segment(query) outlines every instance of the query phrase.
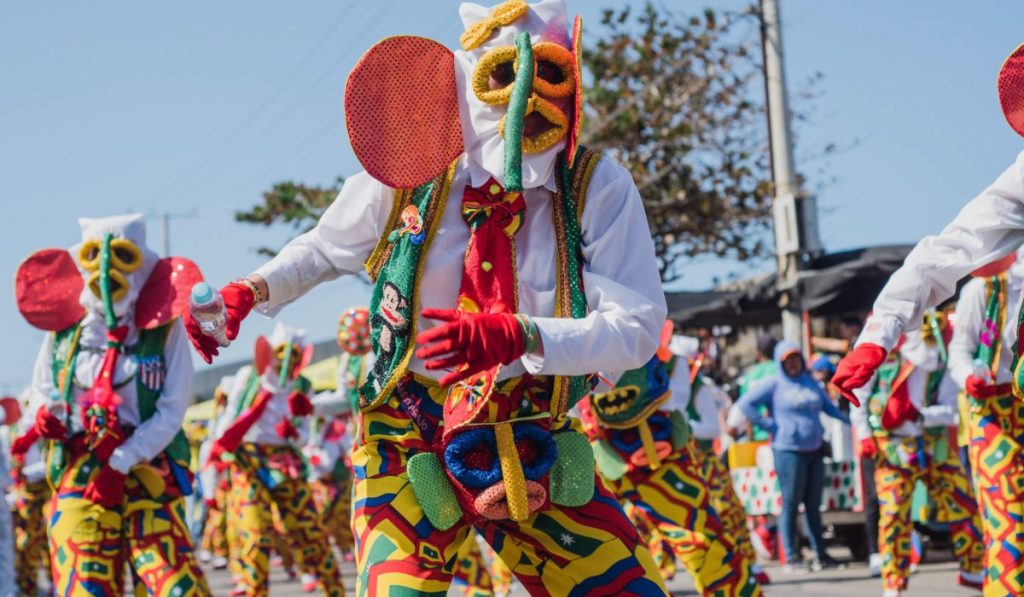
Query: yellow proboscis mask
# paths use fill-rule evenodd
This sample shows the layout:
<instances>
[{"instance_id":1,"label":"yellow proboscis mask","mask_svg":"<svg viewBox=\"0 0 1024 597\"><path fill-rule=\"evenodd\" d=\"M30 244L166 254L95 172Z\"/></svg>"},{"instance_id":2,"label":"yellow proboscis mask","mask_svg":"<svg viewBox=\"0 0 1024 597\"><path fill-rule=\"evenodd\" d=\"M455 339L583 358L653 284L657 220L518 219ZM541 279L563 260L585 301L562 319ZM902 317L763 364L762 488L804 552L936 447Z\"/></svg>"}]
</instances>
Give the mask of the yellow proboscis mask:
<instances>
[{"instance_id":1,"label":"yellow proboscis mask","mask_svg":"<svg viewBox=\"0 0 1024 597\"><path fill-rule=\"evenodd\" d=\"M569 133L569 116L552 101L570 98L576 91L576 70L573 55L569 50L555 43L541 42L533 46L534 60L534 75L531 93L528 100L526 116L537 112L549 122L551 127L537 135L530 137L523 136L523 153L538 153L553 147ZM492 105L508 105L514 84L516 69L517 51L515 46L501 46L490 50L481 57L474 69L472 85L475 94L482 102ZM505 117L498 124L500 134L504 135Z\"/></svg>"},{"instance_id":2,"label":"yellow proboscis mask","mask_svg":"<svg viewBox=\"0 0 1024 597\"><path fill-rule=\"evenodd\" d=\"M129 240L121 238L115 238L110 240L110 265L109 276L111 287L111 301L117 302L124 298L129 290L128 275L138 270L143 265L143 257L142 252L136 244ZM103 239L89 239L82 244L78 256L78 261L83 270L89 273L86 283L90 290L97 297L101 297L100 278L100 256L103 245Z\"/></svg>"}]
</instances>

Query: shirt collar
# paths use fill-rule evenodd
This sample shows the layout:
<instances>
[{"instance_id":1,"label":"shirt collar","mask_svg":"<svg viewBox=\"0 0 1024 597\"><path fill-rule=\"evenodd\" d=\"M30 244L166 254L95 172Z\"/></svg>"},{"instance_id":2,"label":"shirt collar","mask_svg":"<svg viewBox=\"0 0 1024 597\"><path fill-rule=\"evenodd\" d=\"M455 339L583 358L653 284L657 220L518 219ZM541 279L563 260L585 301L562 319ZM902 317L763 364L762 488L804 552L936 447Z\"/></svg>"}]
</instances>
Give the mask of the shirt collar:
<instances>
[{"instance_id":1,"label":"shirt collar","mask_svg":"<svg viewBox=\"0 0 1024 597\"><path fill-rule=\"evenodd\" d=\"M468 171L470 185L474 187L479 187L485 184L488 180L494 176L482 167L469 159L467 155L463 154L460 159L459 167ZM557 168L554 168L552 174L544 183L534 188L543 188L553 193L558 192L558 187L556 179Z\"/></svg>"}]
</instances>

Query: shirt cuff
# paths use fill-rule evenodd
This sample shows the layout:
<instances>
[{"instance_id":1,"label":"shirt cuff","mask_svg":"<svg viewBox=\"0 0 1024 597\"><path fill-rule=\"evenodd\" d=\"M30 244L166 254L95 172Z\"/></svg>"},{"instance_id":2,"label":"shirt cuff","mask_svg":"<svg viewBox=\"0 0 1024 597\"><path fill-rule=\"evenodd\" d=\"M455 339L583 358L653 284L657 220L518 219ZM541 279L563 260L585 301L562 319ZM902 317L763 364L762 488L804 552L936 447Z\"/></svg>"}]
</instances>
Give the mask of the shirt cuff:
<instances>
[{"instance_id":1,"label":"shirt cuff","mask_svg":"<svg viewBox=\"0 0 1024 597\"><path fill-rule=\"evenodd\" d=\"M132 467L138 463L138 457L134 454L129 454L128 450L123 449L123 447L117 447L109 458L108 465L119 473L127 475L130 471Z\"/></svg>"},{"instance_id":2,"label":"shirt cuff","mask_svg":"<svg viewBox=\"0 0 1024 597\"><path fill-rule=\"evenodd\" d=\"M559 363L564 363L568 357L565 353L565 344L579 336L578 320L564 318L534 317L532 321L536 324L541 340L539 352L526 354L520 359L528 373L532 375L552 375L563 374L559 370Z\"/></svg>"}]
</instances>

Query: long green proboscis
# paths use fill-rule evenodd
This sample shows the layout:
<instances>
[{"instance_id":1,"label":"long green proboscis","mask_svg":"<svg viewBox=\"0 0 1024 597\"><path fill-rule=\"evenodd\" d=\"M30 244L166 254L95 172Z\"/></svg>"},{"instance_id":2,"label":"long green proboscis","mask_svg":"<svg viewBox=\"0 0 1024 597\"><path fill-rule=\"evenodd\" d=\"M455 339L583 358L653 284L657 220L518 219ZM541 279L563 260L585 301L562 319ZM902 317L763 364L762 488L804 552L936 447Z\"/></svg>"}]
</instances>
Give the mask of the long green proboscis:
<instances>
[{"instance_id":1,"label":"long green proboscis","mask_svg":"<svg viewBox=\"0 0 1024 597\"><path fill-rule=\"evenodd\" d=\"M284 355L281 365L279 384L279 388L284 389L289 379L289 371L291 363L292 347L291 343L289 342Z\"/></svg>"},{"instance_id":2,"label":"long green proboscis","mask_svg":"<svg viewBox=\"0 0 1024 597\"><path fill-rule=\"evenodd\" d=\"M522 140L525 114L534 79L534 65L530 35L526 32L521 32L514 38L517 51L516 74L505 119L504 132L504 179L506 192L522 192Z\"/></svg>"},{"instance_id":3,"label":"long green proboscis","mask_svg":"<svg viewBox=\"0 0 1024 597\"><path fill-rule=\"evenodd\" d=\"M99 276L99 280L101 299L103 304L105 321L107 328L111 330L117 327L117 318L114 311L112 295L110 288L111 248L112 234L108 233L104 236L100 251Z\"/></svg>"}]
</instances>

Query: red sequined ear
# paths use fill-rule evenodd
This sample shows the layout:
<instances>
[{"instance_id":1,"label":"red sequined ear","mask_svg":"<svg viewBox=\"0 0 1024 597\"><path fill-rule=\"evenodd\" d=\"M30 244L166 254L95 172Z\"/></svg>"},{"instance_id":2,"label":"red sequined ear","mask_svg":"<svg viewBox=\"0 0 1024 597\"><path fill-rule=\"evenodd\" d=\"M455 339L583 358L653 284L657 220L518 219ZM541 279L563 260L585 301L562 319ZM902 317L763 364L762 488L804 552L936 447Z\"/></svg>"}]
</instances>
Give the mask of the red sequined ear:
<instances>
[{"instance_id":1,"label":"red sequined ear","mask_svg":"<svg viewBox=\"0 0 1024 597\"><path fill-rule=\"evenodd\" d=\"M574 96L573 115L566 144L566 155L570 168L574 163L575 157L582 125L582 48L581 42L582 30L582 18L577 15L574 20L572 35L572 52L574 63L576 87Z\"/></svg>"},{"instance_id":2,"label":"red sequined ear","mask_svg":"<svg viewBox=\"0 0 1024 597\"><path fill-rule=\"evenodd\" d=\"M299 362L298 366L293 369L292 376L293 379L298 377L301 373L312 361L315 348L313 344L307 344L303 349L301 356L301 361Z\"/></svg>"},{"instance_id":3,"label":"red sequined ear","mask_svg":"<svg viewBox=\"0 0 1024 597\"><path fill-rule=\"evenodd\" d=\"M259 336L256 341L254 349L254 366L258 374L262 375L267 369L273 358L273 348L268 340L265 336Z\"/></svg>"},{"instance_id":4,"label":"red sequined ear","mask_svg":"<svg viewBox=\"0 0 1024 597\"><path fill-rule=\"evenodd\" d=\"M32 326L47 331L58 331L66 329L78 322L85 315L85 309L80 303L80 296L84 286L84 281L70 254L65 249L44 249L33 254L20 265L16 273L15 282L16 301L20 312Z\"/></svg>"},{"instance_id":5,"label":"red sequined ear","mask_svg":"<svg viewBox=\"0 0 1024 597\"><path fill-rule=\"evenodd\" d=\"M1012 129L1024 137L1024 44L1016 48L1012 54L1005 61L998 76L997 85L1000 103L1005 117Z\"/></svg>"},{"instance_id":6,"label":"red sequined ear","mask_svg":"<svg viewBox=\"0 0 1024 597\"><path fill-rule=\"evenodd\" d=\"M463 152L463 144L455 75L454 55L448 48L432 40L413 36L398 36L384 39L366 52L351 71L345 88L345 116L350 141L357 158L369 174L379 181L393 188L414 188L432 179L444 171Z\"/></svg>"},{"instance_id":7,"label":"red sequined ear","mask_svg":"<svg viewBox=\"0 0 1024 597\"><path fill-rule=\"evenodd\" d=\"M135 326L140 329L154 329L171 321L181 315L188 307L191 289L196 283L203 281L203 276L197 265L188 259L177 257L172 257L159 260L142 289L137 300L135 312Z\"/></svg>"}]
</instances>

